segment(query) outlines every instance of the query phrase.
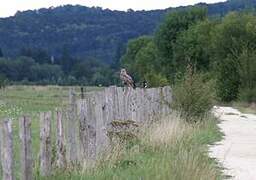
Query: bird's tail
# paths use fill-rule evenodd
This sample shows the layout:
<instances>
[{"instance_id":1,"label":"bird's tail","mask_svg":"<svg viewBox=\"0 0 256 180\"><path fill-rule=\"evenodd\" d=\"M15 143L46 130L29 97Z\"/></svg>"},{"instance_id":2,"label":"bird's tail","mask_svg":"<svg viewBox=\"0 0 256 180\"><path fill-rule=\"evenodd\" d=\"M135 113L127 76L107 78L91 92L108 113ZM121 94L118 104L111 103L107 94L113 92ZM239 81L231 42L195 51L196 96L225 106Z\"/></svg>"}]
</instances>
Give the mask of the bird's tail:
<instances>
[{"instance_id":1,"label":"bird's tail","mask_svg":"<svg viewBox=\"0 0 256 180\"><path fill-rule=\"evenodd\" d=\"M136 85L134 81L133 84L133 89L136 89Z\"/></svg>"}]
</instances>

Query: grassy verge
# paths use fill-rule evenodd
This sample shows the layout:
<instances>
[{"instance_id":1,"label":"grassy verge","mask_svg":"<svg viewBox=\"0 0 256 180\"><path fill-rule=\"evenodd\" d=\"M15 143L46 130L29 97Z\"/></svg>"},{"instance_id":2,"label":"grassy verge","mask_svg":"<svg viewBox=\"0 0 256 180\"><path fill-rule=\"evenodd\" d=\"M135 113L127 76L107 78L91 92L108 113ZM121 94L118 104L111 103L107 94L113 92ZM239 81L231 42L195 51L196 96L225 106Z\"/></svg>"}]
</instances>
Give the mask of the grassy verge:
<instances>
[{"instance_id":1,"label":"grassy verge","mask_svg":"<svg viewBox=\"0 0 256 180\"><path fill-rule=\"evenodd\" d=\"M136 143L120 144L119 144L110 152L96 163L96 167L92 168L87 168L81 169L75 173L60 173L49 179L62 180L66 179L77 180L87 180L114 179L118 180L122 179L133 180L141 179L146 180L157 179L162 180L166 179L181 180L201 180L209 179L211 180L222 179L220 170L217 166L216 162L208 157L208 145L220 140L222 136L217 127L215 118L210 117L206 118L204 122L196 125L187 124L177 116L173 115L160 122L156 123L149 127L143 128L142 132L138 136Z\"/></svg>"},{"instance_id":2,"label":"grassy verge","mask_svg":"<svg viewBox=\"0 0 256 180\"><path fill-rule=\"evenodd\" d=\"M234 102L236 103L232 103L232 106L236 108L243 113L256 114L256 104L252 104L244 102Z\"/></svg>"}]
</instances>

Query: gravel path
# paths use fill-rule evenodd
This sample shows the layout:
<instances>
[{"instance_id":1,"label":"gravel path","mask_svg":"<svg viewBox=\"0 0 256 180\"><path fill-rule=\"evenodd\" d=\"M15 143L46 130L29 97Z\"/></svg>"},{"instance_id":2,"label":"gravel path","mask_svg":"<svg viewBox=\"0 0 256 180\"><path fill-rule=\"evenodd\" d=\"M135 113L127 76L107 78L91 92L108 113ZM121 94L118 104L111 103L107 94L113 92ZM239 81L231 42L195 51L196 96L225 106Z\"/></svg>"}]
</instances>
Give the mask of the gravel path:
<instances>
[{"instance_id":1,"label":"gravel path","mask_svg":"<svg viewBox=\"0 0 256 180\"><path fill-rule=\"evenodd\" d=\"M213 111L216 117L217 117L222 121L219 125L220 129L225 135L223 140L215 145L210 147L210 156L217 159L223 166L225 168L224 173L231 176L235 180L256 180L256 115L248 114L243 114L237 110L229 107L214 107Z\"/></svg>"}]
</instances>

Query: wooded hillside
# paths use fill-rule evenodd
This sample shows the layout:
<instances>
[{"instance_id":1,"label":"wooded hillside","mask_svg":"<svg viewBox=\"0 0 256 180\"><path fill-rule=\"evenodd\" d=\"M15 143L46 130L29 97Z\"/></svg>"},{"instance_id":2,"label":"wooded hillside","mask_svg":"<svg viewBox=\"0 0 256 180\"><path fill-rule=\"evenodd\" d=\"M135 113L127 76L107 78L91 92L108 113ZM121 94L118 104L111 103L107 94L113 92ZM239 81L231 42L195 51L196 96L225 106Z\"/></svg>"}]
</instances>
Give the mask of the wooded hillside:
<instances>
[{"instance_id":1,"label":"wooded hillside","mask_svg":"<svg viewBox=\"0 0 256 180\"><path fill-rule=\"evenodd\" d=\"M67 6L45 9L45 8L33 11L17 12L15 16L7 18L0 19L0 46L5 56L15 56L20 54L21 50L28 49L41 49L45 51L50 55L61 56L63 49L68 49L72 56L83 58L87 57L92 57L97 59L106 63L112 63L119 60L125 49L125 46L129 39L133 39L142 35L148 35L153 33L164 17L167 12L183 9L188 7L171 8L163 10L145 11L136 11L128 10L127 12L117 11L113 11L106 9L67 5ZM208 4L199 4L195 6L202 6L207 7L209 15L222 16L233 10L242 10L256 7L256 0L230 0L224 3Z\"/></svg>"}]
</instances>

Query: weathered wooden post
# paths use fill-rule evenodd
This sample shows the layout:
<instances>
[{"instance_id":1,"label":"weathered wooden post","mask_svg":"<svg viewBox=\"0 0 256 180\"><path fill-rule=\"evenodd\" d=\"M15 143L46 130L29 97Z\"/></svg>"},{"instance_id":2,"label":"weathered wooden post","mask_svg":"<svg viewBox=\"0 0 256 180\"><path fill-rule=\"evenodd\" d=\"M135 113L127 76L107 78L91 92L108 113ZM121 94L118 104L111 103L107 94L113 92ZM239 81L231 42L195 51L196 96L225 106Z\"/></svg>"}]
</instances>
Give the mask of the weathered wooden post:
<instances>
[{"instance_id":1,"label":"weathered wooden post","mask_svg":"<svg viewBox=\"0 0 256 180\"><path fill-rule=\"evenodd\" d=\"M66 151L64 143L65 139L64 138L64 133L63 118L62 113L61 111L57 111L57 130L56 128L57 134L56 142L57 150L56 148L57 152L57 157L56 164L58 168L64 168L66 166L66 162L65 155Z\"/></svg>"},{"instance_id":2,"label":"weathered wooden post","mask_svg":"<svg viewBox=\"0 0 256 180\"><path fill-rule=\"evenodd\" d=\"M31 135L31 119L25 116L24 116L19 119L20 133L19 131L20 136L21 146L21 180L32 180L32 164L33 166L32 154Z\"/></svg>"},{"instance_id":3,"label":"weathered wooden post","mask_svg":"<svg viewBox=\"0 0 256 180\"><path fill-rule=\"evenodd\" d=\"M74 89L71 89L69 92L69 105L68 110L67 129L67 159L68 163L72 164L77 163L78 159L79 159L78 156L79 147L78 140L79 128L78 123L77 110L76 95Z\"/></svg>"},{"instance_id":4,"label":"weathered wooden post","mask_svg":"<svg viewBox=\"0 0 256 180\"><path fill-rule=\"evenodd\" d=\"M79 130L80 148L80 157L84 160L86 159L88 154L87 155L88 147L88 133L87 116L87 111L86 100L81 100L79 106L80 107L79 109L80 113L79 116L80 121L79 126Z\"/></svg>"},{"instance_id":5,"label":"weathered wooden post","mask_svg":"<svg viewBox=\"0 0 256 180\"><path fill-rule=\"evenodd\" d=\"M142 116L143 110L143 104L142 106L143 102L142 104L143 100L143 96L142 94L144 90L145 89L141 89L137 88L135 94L136 92L136 103L135 101L136 105L135 103L136 108L134 113L135 117L135 120L137 123L142 121L142 120L143 114Z\"/></svg>"},{"instance_id":6,"label":"weathered wooden post","mask_svg":"<svg viewBox=\"0 0 256 180\"><path fill-rule=\"evenodd\" d=\"M95 92L91 92L86 95L86 96L85 100L82 100L80 106L80 123L79 127L80 147L80 153L82 158L90 161L94 161L96 157L96 113L95 108L96 104L95 99Z\"/></svg>"},{"instance_id":7,"label":"weathered wooden post","mask_svg":"<svg viewBox=\"0 0 256 180\"><path fill-rule=\"evenodd\" d=\"M96 92L95 95L95 111L96 129L96 155L99 155L108 145L107 127L106 126L107 117L105 111L107 108L106 100L105 95L106 97L105 91L100 91L102 92Z\"/></svg>"},{"instance_id":8,"label":"weathered wooden post","mask_svg":"<svg viewBox=\"0 0 256 180\"><path fill-rule=\"evenodd\" d=\"M13 180L15 179L14 175L13 166L14 168L13 151L13 136L12 131L11 120L7 119L5 119L1 122L0 127L0 134L1 152L1 160L3 176L3 180Z\"/></svg>"},{"instance_id":9,"label":"weathered wooden post","mask_svg":"<svg viewBox=\"0 0 256 180\"><path fill-rule=\"evenodd\" d=\"M161 93L161 97L160 99L162 103L162 115L165 115L163 116L170 114L171 112L171 106L172 98L172 94L170 86L165 86L167 87L163 87Z\"/></svg>"},{"instance_id":10,"label":"weathered wooden post","mask_svg":"<svg viewBox=\"0 0 256 180\"><path fill-rule=\"evenodd\" d=\"M117 103L115 107L116 109L116 113L117 117L116 115L115 120L123 120L124 118L124 93L127 92L128 87L124 87L124 91L122 88L118 88L117 86L116 90L115 94L116 93L115 97L116 95L116 103Z\"/></svg>"},{"instance_id":11,"label":"weathered wooden post","mask_svg":"<svg viewBox=\"0 0 256 180\"><path fill-rule=\"evenodd\" d=\"M40 116L40 175L43 176L49 176L51 173L51 112L46 112L48 113L41 113Z\"/></svg>"},{"instance_id":12,"label":"weathered wooden post","mask_svg":"<svg viewBox=\"0 0 256 180\"><path fill-rule=\"evenodd\" d=\"M96 104L95 99L95 92L92 92L87 99L87 118L86 122L87 126L87 134L88 142L87 140L88 145L87 156L88 159L94 161L96 158L96 113L95 108Z\"/></svg>"},{"instance_id":13,"label":"weathered wooden post","mask_svg":"<svg viewBox=\"0 0 256 180\"><path fill-rule=\"evenodd\" d=\"M82 85L81 90L81 99L84 99L84 87Z\"/></svg>"},{"instance_id":14,"label":"weathered wooden post","mask_svg":"<svg viewBox=\"0 0 256 180\"><path fill-rule=\"evenodd\" d=\"M132 98L134 89L129 87L128 87L124 93L122 94L123 98L123 115L124 115L122 120L132 120Z\"/></svg>"}]
</instances>

